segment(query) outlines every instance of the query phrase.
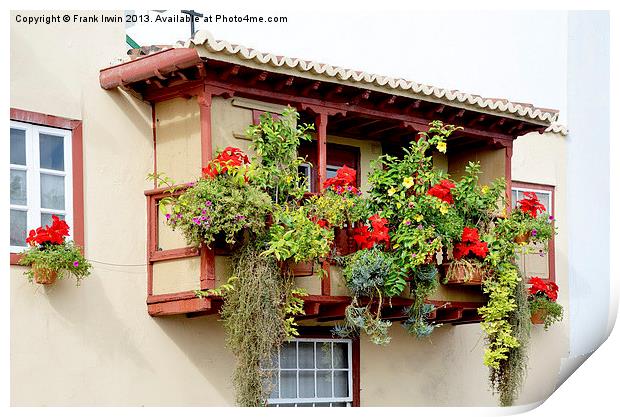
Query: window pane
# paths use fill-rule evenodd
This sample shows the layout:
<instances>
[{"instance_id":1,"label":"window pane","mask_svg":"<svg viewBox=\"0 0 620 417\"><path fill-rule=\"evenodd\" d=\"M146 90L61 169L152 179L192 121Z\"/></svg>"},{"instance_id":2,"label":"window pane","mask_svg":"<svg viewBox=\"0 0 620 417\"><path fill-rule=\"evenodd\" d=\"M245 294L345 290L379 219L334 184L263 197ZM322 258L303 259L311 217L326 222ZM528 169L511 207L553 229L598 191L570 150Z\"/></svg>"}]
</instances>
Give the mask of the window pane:
<instances>
[{"instance_id":1,"label":"window pane","mask_svg":"<svg viewBox=\"0 0 620 417\"><path fill-rule=\"evenodd\" d=\"M48 213L41 213L41 223L42 227L46 227L44 226L49 225L51 226L52 222L52 214ZM60 214L56 214L56 215L60 220L64 220L65 216Z\"/></svg>"},{"instance_id":2,"label":"window pane","mask_svg":"<svg viewBox=\"0 0 620 417\"><path fill-rule=\"evenodd\" d=\"M299 371L299 391L300 389L299 398L315 398L315 388L314 371Z\"/></svg>"},{"instance_id":3,"label":"window pane","mask_svg":"<svg viewBox=\"0 0 620 417\"><path fill-rule=\"evenodd\" d=\"M334 343L333 346L334 351L333 356L334 364L334 368L338 368L349 369L348 359L347 361L348 355L348 345L344 343Z\"/></svg>"},{"instance_id":4,"label":"window pane","mask_svg":"<svg viewBox=\"0 0 620 417\"><path fill-rule=\"evenodd\" d=\"M296 345L293 341L293 343L286 343L282 345L280 352L280 369L297 369L297 363L296 358L297 354L296 349Z\"/></svg>"},{"instance_id":5,"label":"window pane","mask_svg":"<svg viewBox=\"0 0 620 417\"><path fill-rule=\"evenodd\" d=\"M64 146L63 148L64 137L40 133L39 135L40 153L40 167L42 168L63 171L64 169Z\"/></svg>"},{"instance_id":6,"label":"window pane","mask_svg":"<svg viewBox=\"0 0 620 417\"><path fill-rule=\"evenodd\" d=\"M299 342L299 369L314 369L314 343L310 342Z\"/></svg>"},{"instance_id":7,"label":"window pane","mask_svg":"<svg viewBox=\"0 0 620 417\"><path fill-rule=\"evenodd\" d=\"M10 210L10 246L26 246L25 239L26 241L27 217L27 211Z\"/></svg>"},{"instance_id":8,"label":"window pane","mask_svg":"<svg viewBox=\"0 0 620 417\"><path fill-rule=\"evenodd\" d=\"M322 398L327 398L332 397L332 371L317 371L317 397Z\"/></svg>"},{"instance_id":9,"label":"window pane","mask_svg":"<svg viewBox=\"0 0 620 417\"><path fill-rule=\"evenodd\" d=\"M347 403L341 402L337 402L339 403L331 403L331 406L334 407L347 407Z\"/></svg>"},{"instance_id":10,"label":"window pane","mask_svg":"<svg viewBox=\"0 0 620 417\"><path fill-rule=\"evenodd\" d=\"M281 391L281 398L297 398L297 388L296 371L281 371L280 387Z\"/></svg>"},{"instance_id":11,"label":"window pane","mask_svg":"<svg viewBox=\"0 0 620 417\"><path fill-rule=\"evenodd\" d=\"M537 192L536 194L541 204L543 204L547 212L549 212L550 208L550 195L546 193L539 193Z\"/></svg>"},{"instance_id":12,"label":"window pane","mask_svg":"<svg viewBox=\"0 0 620 417\"><path fill-rule=\"evenodd\" d=\"M334 397L348 397L348 371L334 371Z\"/></svg>"},{"instance_id":13,"label":"window pane","mask_svg":"<svg viewBox=\"0 0 620 417\"><path fill-rule=\"evenodd\" d=\"M41 207L50 209L63 210L65 209L65 200L64 177L60 176L45 174L41 174Z\"/></svg>"},{"instance_id":14,"label":"window pane","mask_svg":"<svg viewBox=\"0 0 620 417\"><path fill-rule=\"evenodd\" d=\"M516 207L516 204L519 199L518 192L519 191L513 190L512 189L511 196L511 205L513 209Z\"/></svg>"},{"instance_id":15,"label":"window pane","mask_svg":"<svg viewBox=\"0 0 620 417\"><path fill-rule=\"evenodd\" d=\"M326 171L327 179L332 178L336 176L338 168L334 168L328 167Z\"/></svg>"},{"instance_id":16,"label":"window pane","mask_svg":"<svg viewBox=\"0 0 620 417\"><path fill-rule=\"evenodd\" d=\"M27 205L27 184L26 171L16 170L10 169L10 200L11 204L22 205Z\"/></svg>"},{"instance_id":17,"label":"window pane","mask_svg":"<svg viewBox=\"0 0 620 417\"><path fill-rule=\"evenodd\" d=\"M10 128L10 163L18 165L26 165L25 137L25 131L20 129Z\"/></svg>"},{"instance_id":18,"label":"window pane","mask_svg":"<svg viewBox=\"0 0 620 417\"><path fill-rule=\"evenodd\" d=\"M271 389L270 393L268 397L271 398L278 398L279 394L278 379L278 373L279 372L275 371L271 373L271 378L268 379L265 385L265 390L267 390Z\"/></svg>"},{"instance_id":19,"label":"window pane","mask_svg":"<svg viewBox=\"0 0 620 417\"><path fill-rule=\"evenodd\" d=\"M317 355L317 368L324 369L328 369L332 367L331 352L331 347L332 343L318 343L317 346L316 357Z\"/></svg>"}]
</instances>

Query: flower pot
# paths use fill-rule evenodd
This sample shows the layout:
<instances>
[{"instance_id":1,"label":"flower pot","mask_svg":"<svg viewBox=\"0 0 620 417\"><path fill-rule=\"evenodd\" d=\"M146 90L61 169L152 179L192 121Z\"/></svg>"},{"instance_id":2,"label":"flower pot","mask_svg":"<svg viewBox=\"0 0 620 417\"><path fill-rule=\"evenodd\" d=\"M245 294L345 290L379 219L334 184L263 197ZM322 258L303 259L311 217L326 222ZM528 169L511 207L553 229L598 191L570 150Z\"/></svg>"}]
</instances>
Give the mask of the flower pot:
<instances>
[{"instance_id":1,"label":"flower pot","mask_svg":"<svg viewBox=\"0 0 620 417\"><path fill-rule=\"evenodd\" d=\"M314 261L302 262L297 263L290 260L279 264L282 271L282 273L286 275L287 273L295 277L310 276L314 274Z\"/></svg>"},{"instance_id":2,"label":"flower pot","mask_svg":"<svg viewBox=\"0 0 620 417\"><path fill-rule=\"evenodd\" d=\"M481 286L485 273L483 268L473 265L465 265L461 263L444 263L442 265L446 279L443 281L447 285Z\"/></svg>"},{"instance_id":3,"label":"flower pot","mask_svg":"<svg viewBox=\"0 0 620 417\"><path fill-rule=\"evenodd\" d=\"M514 242L520 244L526 243L525 244L529 243L531 234L531 231L528 231L515 237Z\"/></svg>"},{"instance_id":4,"label":"flower pot","mask_svg":"<svg viewBox=\"0 0 620 417\"><path fill-rule=\"evenodd\" d=\"M345 256L350 254L356 251L356 247L355 242L353 239L353 235L352 228L349 227L345 228L334 228L334 244L336 255L341 256Z\"/></svg>"},{"instance_id":5,"label":"flower pot","mask_svg":"<svg viewBox=\"0 0 620 417\"><path fill-rule=\"evenodd\" d=\"M540 325L544 324L545 319L547 315L547 310L543 309L537 309L531 313L531 323L536 325Z\"/></svg>"},{"instance_id":6,"label":"flower pot","mask_svg":"<svg viewBox=\"0 0 620 417\"><path fill-rule=\"evenodd\" d=\"M39 267L32 265L32 269L34 276L34 281L39 284L47 285L51 285L55 283L57 279L58 272L55 270Z\"/></svg>"}]
</instances>

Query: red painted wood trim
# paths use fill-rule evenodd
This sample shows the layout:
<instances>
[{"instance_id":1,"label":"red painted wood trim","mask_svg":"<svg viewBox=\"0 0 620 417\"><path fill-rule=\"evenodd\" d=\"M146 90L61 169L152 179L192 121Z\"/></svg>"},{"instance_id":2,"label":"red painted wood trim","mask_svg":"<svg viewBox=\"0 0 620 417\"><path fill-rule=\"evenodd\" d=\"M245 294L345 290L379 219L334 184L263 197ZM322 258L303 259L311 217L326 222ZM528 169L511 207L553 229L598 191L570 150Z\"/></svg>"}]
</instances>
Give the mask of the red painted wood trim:
<instances>
[{"instance_id":1,"label":"red painted wood trim","mask_svg":"<svg viewBox=\"0 0 620 417\"><path fill-rule=\"evenodd\" d=\"M215 287L216 276L215 275L215 250L204 246L200 249L201 261L201 266L200 285L202 290L209 289L214 289Z\"/></svg>"},{"instance_id":2,"label":"red painted wood trim","mask_svg":"<svg viewBox=\"0 0 620 417\"><path fill-rule=\"evenodd\" d=\"M83 152L83 136L82 121L44 114L15 108L10 108L10 119L16 121L70 130L72 135L72 171L73 193L73 228L72 233L74 242L85 251L84 212ZM16 265L21 257L19 254L11 253L10 260L11 265Z\"/></svg>"},{"instance_id":3,"label":"red painted wood trim","mask_svg":"<svg viewBox=\"0 0 620 417\"><path fill-rule=\"evenodd\" d=\"M326 272L326 274L321 281L321 295L326 296L330 296L331 294L331 273L330 275L331 265L329 261L330 260L327 260L323 261L321 266Z\"/></svg>"},{"instance_id":4,"label":"red painted wood trim","mask_svg":"<svg viewBox=\"0 0 620 417\"><path fill-rule=\"evenodd\" d=\"M352 340L352 358L353 388L353 396L352 407L361 407L361 383L360 360L360 341L359 337Z\"/></svg>"},{"instance_id":5,"label":"red painted wood trim","mask_svg":"<svg viewBox=\"0 0 620 417\"><path fill-rule=\"evenodd\" d=\"M10 253L10 264L13 265L18 265L23 255L22 255L18 253Z\"/></svg>"},{"instance_id":6,"label":"red painted wood trim","mask_svg":"<svg viewBox=\"0 0 620 417\"><path fill-rule=\"evenodd\" d=\"M212 303L212 300L208 298L194 298L192 299L180 300L172 302L168 302L148 304L148 314L152 316L162 316L203 312L210 312L215 313Z\"/></svg>"},{"instance_id":7,"label":"red painted wood trim","mask_svg":"<svg viewBox=\"0 0 620 417\"><path fill-rule=\"evenodd\" d=\"M200 256L200 249L193 247L185 247L183 248L179 248L164 250L157 250L151 253L150 262L156 262L186 258Z\"/></svg>"},{"instance_id":8,"label":"red painted wood trim","mask_svg":"<svg viewBox=\"0 0 620 417\"><path fill-rule=\"evenodd\" d=\"M152 116L152 127L153 149L153 174L156 175L157 173L157 129L156 125L157 121L155 104L151 104ZM156 190L157 186L157 181L155 178L153 181L153 186Z\"/></svg>"},{"instance_id":9,"label":"red painted wood trim","mask_svg":"<svg viewBox=\"0 0 620 417\"><path fill-rule=\"evenodd\" d=\"M211 131L212 133L211 124L211 112L212 96L209 90L203 90L198 97L198 101L200 112L201 138L201 160L202 168L206 167L212 158L212 140Z\"/></svg>"},{"instance_id":10,"label":"red painted wood trim","mask_svg":"<svg viewBox=\"0 0 620 417\"><path fill-rule=\"evenodd\" d=\"M327 171L327 121L328 117L326 113L319 113L316 117L317 146L318 166L317 172L318 182L318 189L320 192L323 188L323 185L326 179Z\"/></svg>"},{"instance_id":11,"label":"red painted wood trim","mask_svg":"<svg viewBox=\"0 0 620 417\"><path fill-rule=\"evenodd\" d=\"M507 146L505 148L505 170L506 192L506 209L509 213L511 209L512 187L512 164L511 164L513 152L513 147L512 142Z\"/></svg>"},{"instance_id":12,"label":"red painted wood trim","mask_svg":"<svg viewBox=\"0 0 620 417\"><path fill-rule=\"evenodd\" d=\"M146 252L147 270L147 296L152 295L153 287L153 265L150 259L153 252L153 223L152 212L151 207L153 203L153 197L148 195L146 199L147 217L147 248Z\"/></svg>"},{"instance_id":13,"label":"red painted wood trim","mask_svg":"<svg viewBox=\"0 0 620 417\"><path fill-rule=\"evenodd\" d=\"M147 297L147 304L159 303L191 299L198 298L194 291L180 291L182 292L159 294L155 295L151 295ZM212 298L220 298L216 297L209 297Z\"/></svg>"},{"instance_id":14,"label":"red painted wood trim","mask_svg":"<svg viewBox=\"0 0 620 417\"><path fill-rule=\"evenodd\" d=\"M555 216L555 186L551 185L543 184L539 184L527 182L519 181L512 181L512 187L521 188L527 188L531 189L551 192L551 202L552 206L551 215ZM549 272L549 281L556 282L555 247L555 236L553 236L548 244Z\"/></svg>"}]
</instances>

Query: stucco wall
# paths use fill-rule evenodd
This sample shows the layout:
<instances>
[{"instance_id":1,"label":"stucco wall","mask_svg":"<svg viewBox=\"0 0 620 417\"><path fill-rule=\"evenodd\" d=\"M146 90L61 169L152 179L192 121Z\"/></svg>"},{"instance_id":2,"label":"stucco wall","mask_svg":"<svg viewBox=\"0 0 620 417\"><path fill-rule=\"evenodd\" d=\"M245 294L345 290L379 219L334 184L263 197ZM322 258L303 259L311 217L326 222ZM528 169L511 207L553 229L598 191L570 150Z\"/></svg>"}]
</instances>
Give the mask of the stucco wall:
<instances>
[{"instance_id":1,"label":"stucco wall","mask_svg":"<svg viewBox=\"0 0 620 417\"><path fill-rule=\"evenodd\" d=\"M60 282L48 289L30 284L21 276L23 268L11 267L11 405L230 405L234 402L230 379L234 359L225 346L225 333L215 316L190 319L185 317L151 318L146 311L146 213L144 191L153 185L144 179L153 166L150 106L119 90L106 92L99 87L98 71L125 53L123 24L89 25L21 25L11 22L11 107L84 120L85 239L86 255L94 264L93 274L77 289L71 281ZM392 344L384 348L371 345L364 336L361 348L362 405L495 405L487 390L486 370L482 365L482 341L479 325L443 326L429 340L417 341L394 323ZM162 152L158 168L179 181L188 180L199 174L194 101L185 99L158 106L158 152ZM566 323L542 335L535 329L533 369L521 402L541 399L550 388L547 377L553 373L566 329ZM215 123L213 134L215 147L250 144L230 133L248 125L247 108L237 110L245 114L242 127L235 117L227 119L224 100L214 99L213 112ZM225 258L217 257L217 276L225 275ZM161 280L154 289L166 293L169 284ZM514 173L531 169L524 165ZM560 302L567 295L561 291Z\"/></svg>"}]
</instances>

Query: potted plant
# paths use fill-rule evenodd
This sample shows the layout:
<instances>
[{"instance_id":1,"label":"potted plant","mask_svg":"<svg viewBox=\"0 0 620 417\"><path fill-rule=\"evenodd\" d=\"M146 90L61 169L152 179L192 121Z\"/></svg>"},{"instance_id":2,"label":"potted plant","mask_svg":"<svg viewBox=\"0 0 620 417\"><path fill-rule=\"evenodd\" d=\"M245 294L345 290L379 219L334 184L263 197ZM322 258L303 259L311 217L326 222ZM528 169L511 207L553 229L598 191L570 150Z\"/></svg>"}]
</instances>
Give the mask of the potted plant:
<instances>
[{"instance_id":1,"label":"potted plant","mask_svg":"<svg viewBox=\"0 0 620 417\"><path fill-rule=\"evenodd\" d=\"M553 217L546 213L544 205L541 204L535 192L524 192L524 198L518 201L516 207L510 217L513 221L514 231L514 242L523 245L529 244L531 239L538 242L544 242L549 240L554 234Z\"/></svg>"},{"instance_id":2,"label":"potted plant","mask_svg":"<svg viewBox=\"0 0 620 417\"><path fill-rule=\"evenodd\" d=\"M531 320L532 324L543 325L545 330L552 324L563 319L563 307L557 303L558 287L556 283L551 281L545 281L538 277L531 277L528 283L530 287L528 291L528 301L531 314Z\"/></svg>"},{"instance_id":3,"label":"potted plant","mask_svg":"<svg viewBox=\"0 0 620 417\"><path fill-rule=\"evenodd\" d=\"M79 247L75 245L73 241L67 241L66 238L69 234L69 228L66 222L52 215L52 224L45 227L40 227L35 230L30 230L29 235L26 241L29 247L23 254L19 264L32 267L24 272L30 282L34 281L39 284L48 285L54 284L58 278L63 278L65 274L72 275L76 280L76 285L79 285L81 280L90 274L91 265L84 257Z\"/></svg>"},{"instance_id":4,"label":"potted plant","mask_svg":"<svg viewBox=\"0 0 620 417\"><path fill-rule=\"evenodd\" d=\"M454 259L446 268L444 284L477 285L481 284L486 274L486 269L483 264L483 260L485 259L489 252L488 244L480 239L479 233L476 228L464 227L462 232L461 241L454 245L453 254Z\"/></svg>"}]
</instances>

